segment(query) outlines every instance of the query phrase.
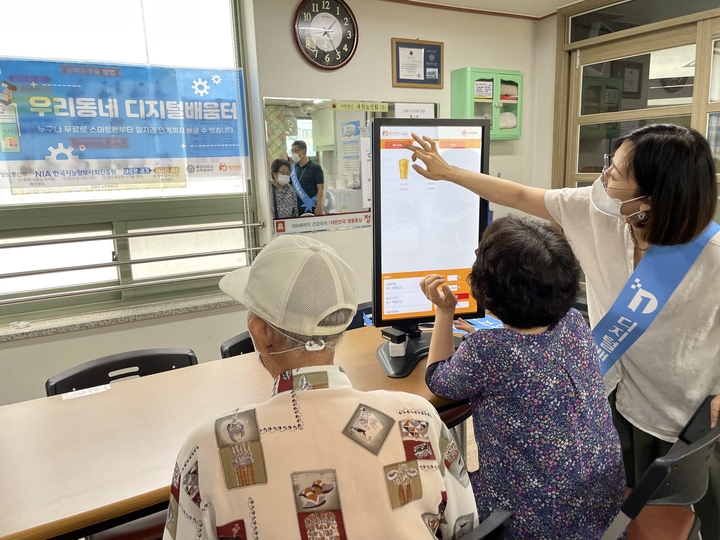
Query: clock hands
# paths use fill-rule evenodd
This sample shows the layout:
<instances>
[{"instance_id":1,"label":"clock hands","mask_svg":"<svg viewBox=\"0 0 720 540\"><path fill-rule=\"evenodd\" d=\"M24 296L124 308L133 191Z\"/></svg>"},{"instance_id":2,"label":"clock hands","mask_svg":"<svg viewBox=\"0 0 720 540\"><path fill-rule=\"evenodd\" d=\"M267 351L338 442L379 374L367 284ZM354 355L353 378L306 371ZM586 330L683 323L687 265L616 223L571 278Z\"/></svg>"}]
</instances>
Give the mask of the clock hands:
<instances>
[{"instance_id":1,"label":"clock hands","mask_svg":"<svg viewBox=\"0 0 720 540\"><path fill-rule=\"evenodd\" d=\"M337 54L337 47L334 43L330 32L331 28L337 23L337 19L334 19L332 23L327 27L323 33L323 36L326 37Z\"/></svg>"},{"instance_id":2,"label":"clock hands","mask_svg":"<svg viewBox=\"0 0 720 540\"><path fill-rule=\"evenodd\" d=\"M305 26L300 28L301 32L309 31L312 35L316 36L321 35L337 54L339 54L336 46L332 37L333 32L333 28L338 22L337 18L333 18L333 20L329 26L320 27L310 26ZM324 50L328 50L327 45L319 47ZM317 37L313 37L314 41L318 39Z\"/></svg>"},{"instance_id":3,"label":"clock hands","mask_svg":"<svg viewBox=\"0 0 720 540\"><path fill-rule=\"evenodd\" d=\"M327 34L334 25L338 22L337 19L334 19L332 25L331 23L329 27L321 27L305 26L300 28L301 31L309 30L314 31L322 31L323 35Z\"/></svg>"},{"instance_id":4,"label":"clock hands","mask_svg":"<svg viewBox=\"0 0 720 540\"><path fill-rule=\"evenodd\" d=\"M314 30L321 31L325 32L327 29L323 27L316 27L308 26L304 26L300 28L301 31L310 30Z\"/></svg>"},{"instance_id":5,"label":"clock hands","mask_svg":"<svg viewBox=\"0 0 720 540\"><path fill-rule=\"evenodd\" d=\"M326 37L330 42L331 45L336 53L337 54L339 55L339 52L337 51L337 47L334 43L332 39L332 36L328 34ZM339 56L338 57L339 59Z\"/></svg>"}]
</instances>

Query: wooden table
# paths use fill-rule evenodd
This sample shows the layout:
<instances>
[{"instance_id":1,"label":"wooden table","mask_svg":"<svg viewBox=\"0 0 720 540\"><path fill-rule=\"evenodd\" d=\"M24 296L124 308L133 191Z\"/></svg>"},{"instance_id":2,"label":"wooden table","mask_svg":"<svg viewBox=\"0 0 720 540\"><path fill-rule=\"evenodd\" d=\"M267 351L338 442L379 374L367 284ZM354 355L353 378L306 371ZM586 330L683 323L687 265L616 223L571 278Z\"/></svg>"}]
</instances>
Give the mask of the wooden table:
<instances>
[{"instance_id":1,"label":"wooden table","mask_svg":"<svg viewBox=\"0 0 720 540\"><path fill-rule=\"evenodd\" d=\"M116 383L107 391L72 399L55 396L0 407L0 539L43 539L60 535L153 506L165 504L169 496L169 486L177 453L192 428L236 408L260 403L269 399L273 380L258 361L255 353L209 362L174 371ZM386 378L374 354L383 341L378 328L362 328L347 332L336 353L336 363L344 368L356 388L363 390L385 389L406 391L426 397L436 405L448 403L431 394L424 382L425 360L405 379Z\"/></svg>"}]
</instances>

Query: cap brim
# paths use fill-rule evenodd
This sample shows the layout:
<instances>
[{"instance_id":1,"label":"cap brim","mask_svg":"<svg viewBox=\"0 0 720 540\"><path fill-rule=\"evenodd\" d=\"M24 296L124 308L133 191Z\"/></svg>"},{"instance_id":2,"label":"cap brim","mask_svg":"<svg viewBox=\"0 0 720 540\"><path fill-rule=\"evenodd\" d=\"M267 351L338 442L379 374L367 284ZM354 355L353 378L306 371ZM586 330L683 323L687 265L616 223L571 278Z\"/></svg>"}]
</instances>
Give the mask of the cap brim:
<instances>
[{"instance_id":1,"label":"cap brim","mask_svg":"<svg viewBox=\"0 0 720 540\"><path fill-rule=\"evenodd\" d=\"M247 286L250 273L251 267L244 267L229 273L222 278L219 283L220 289L226 294L230 296L241 304L245 305L245 293Z\"/></svg>"}]
</instances>

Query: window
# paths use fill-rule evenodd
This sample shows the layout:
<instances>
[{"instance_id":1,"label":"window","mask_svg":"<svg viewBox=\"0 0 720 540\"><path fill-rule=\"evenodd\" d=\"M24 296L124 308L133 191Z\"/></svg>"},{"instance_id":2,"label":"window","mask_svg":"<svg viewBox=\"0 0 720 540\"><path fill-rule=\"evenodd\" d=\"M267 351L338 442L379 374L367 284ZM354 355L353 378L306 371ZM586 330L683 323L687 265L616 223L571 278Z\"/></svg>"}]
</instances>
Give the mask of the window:
<instances>
[{"instance_id":1,"label":"window","mask_svg":"<svg viewBox=\"0 0 720 540\"><path fill-rule=\"evenodd\" d=\"M163 257L164 261L134 264L131 269L133 279L138 281L165 277L216 271L218 269L229 269L247 265L247 253L236 251L244 246L245 240L242 229L191 231L204 226L185 227L192 232L168 235L134 237L129 239L130 259L136 261ZM129 228L130 233L153 233L173 230L173 227L146 227L140 228ZM227 226L240 226L243 222L227 222Z\"/></svg>"},{"instance_id":2,"label":"window","mask_svg":"<svg viewBox=\"0 0 720 540\"><path fill-rule=\"evenodd\" d=\"M296 119L296 135L286 138L286 149L288 156L290 156L292 143L296 140L303 140L307 145L307 156L312 157L316 156L316 151L313 144L313 121L310 119Z\"/></svg>"},{"instance_id":3,"label":"window","mask_svg":"<svg viewBox=\"0 0 720 540\"><path fill-rule=\"evenodd\" d=\"M46 290L51 279L54 288L71 287L80 287L85 285L111 283L117 280L117 271L111 267L92 268L58 272L51 276L45 272L52 269L59 269L71 267L98 265L113 262L113 243L111 239L102 239L88 240L88 237L108 236L110 231L98 231L89 233L52 234L14 239L10 241L0 241L0 245L8 246L2 250L2 270L5 275L17 275L0 280L0 295L8 295L25 292ZM35 242L47 242L48 243L24 247L11 247L29 240ZM51 242L66 241L61 243Z\"/></svg>"},{"instance_id":4,"label":"window","mask_svg":"<svg viewBox=\"0 0 720 540\"><path fill-rule=\"evenodd\" d=\"M558 15L558 29L565 41L558 51L558 69L561 74L560 88L567 89L555 98L556 121L562 128L561 139L555 143L553 163L554 176L553 187L571 187L587 185L596 179L603 166L603 154L611 152L616 139L644 125L655 123L672 123L694 128L706 135L716 158L716 163L720 163L720 71L720 41L716 37L720 31L720 10L715 2L698 13L703 2L691 3L691 8L679 3L663 3L663 9L654 1L655 9L643 8L644 0L633 0L583 14L583 10L598 2L583 2L561 10ZM613 31L579 35L576 23L580 20L602 22ZM633 24L628 23L630 12L637 14ZM647 12L647 16L640 16L643 9Z\"/></svg>"},{"instance_id":5,"label":"window","mask_svg":"<svg viewBox=\"0 0 720 540\"><path fill-rule=\"evenodd\" d=\"M708 110L708 125L707 138L713 153L716 171L720 171L720 39L713 41L712 56L711 81Z\"/></svg>"},{"instance_id":6,"label":"window","mask_svg":"<svg viewBox=\"0 0 720 540\"><path fill-rule=\"evenodd\" d=\"M112 308L144 301L215 292L221 274L246 263L255 243L256 209L247 149L244 95L235 4L227 0L208 0L190 15L170 0L114 0L99 10L94 0L70 0L61 4L47 0L32 0L7 6L3 16L14 23L4 29L0 52L0 261L0 323L66 313Z\"/></svg>"},{"instance_id":7,"label":"window","mask_svg":"<svg viewBox=\"0 0 720 540\"><path fill-rule=\"evenodd\" d=\"M582 72L581 105L581 115L624 111L676 105L688 105L692 103L696 54L695 44L652 51L648 53L583 66Z\"/></svg>"},{"instance_id":8,"label":"window","mask_svg":"<svg viewBox=\"0 0 720 540\"><path fill-rule=\"evenodd\" d=\"M647 0L625 0L606 7L574 16L570 18L570 43L609 34L653 23L717 8L717 0L693 0L692 2Z\"/></svg>"}]
</instances>

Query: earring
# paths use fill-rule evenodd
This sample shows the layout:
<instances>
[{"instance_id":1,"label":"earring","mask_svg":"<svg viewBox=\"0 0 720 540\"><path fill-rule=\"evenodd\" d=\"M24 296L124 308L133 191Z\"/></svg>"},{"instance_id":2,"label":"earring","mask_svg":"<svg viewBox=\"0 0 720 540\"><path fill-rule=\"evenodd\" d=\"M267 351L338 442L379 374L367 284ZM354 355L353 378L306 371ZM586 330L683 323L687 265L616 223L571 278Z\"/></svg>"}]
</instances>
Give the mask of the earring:
<instances>
[{"instance_id":1,"label":"earring","mask_svg":"<svg viewBox=\"0 0 720 540\"><path fill-rule=\"evenodd\" d=\"M639 211L637 215L639 220L644 220L646 216L646 213L643 211Z\"/></svg>"}]
</instances>

